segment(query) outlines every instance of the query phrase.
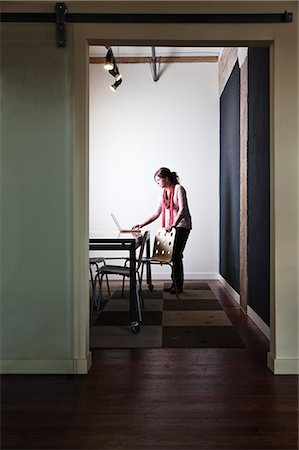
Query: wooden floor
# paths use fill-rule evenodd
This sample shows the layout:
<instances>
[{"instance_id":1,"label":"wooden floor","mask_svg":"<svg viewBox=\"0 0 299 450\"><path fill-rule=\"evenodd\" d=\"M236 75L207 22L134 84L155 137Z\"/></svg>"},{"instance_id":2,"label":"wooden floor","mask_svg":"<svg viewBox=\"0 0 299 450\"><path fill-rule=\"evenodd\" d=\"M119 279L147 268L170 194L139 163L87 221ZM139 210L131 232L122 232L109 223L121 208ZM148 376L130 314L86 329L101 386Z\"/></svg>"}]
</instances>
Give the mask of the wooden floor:
<instances>
[{"instance_id":1,"label":"wooden floor","mask_svg":"<svg viewBox=\"0 0 299 450\"><path fill-rule=\"evenodd\" d=\"M275 376L267 369L266 360L268 342L251 321L244 315L217 281L209 282L245 344L246 349L171 349L97 350L93 352L93 366L89 376L11 375L3 376L1 384L2 396L2 449L74 449L141 450L254 449L273 450L298 449L298 378L294 376Z\"/></svg>"}]
</instances>

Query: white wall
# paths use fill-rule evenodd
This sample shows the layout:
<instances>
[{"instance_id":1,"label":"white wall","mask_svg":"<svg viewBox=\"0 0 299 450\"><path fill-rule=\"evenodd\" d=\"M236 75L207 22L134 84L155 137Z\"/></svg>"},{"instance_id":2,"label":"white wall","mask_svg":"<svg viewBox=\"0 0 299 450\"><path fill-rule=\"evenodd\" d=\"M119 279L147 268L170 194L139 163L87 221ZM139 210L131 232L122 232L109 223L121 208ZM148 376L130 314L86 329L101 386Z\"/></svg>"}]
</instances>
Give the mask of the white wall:
<instances>
[{"instance_id":1,"label":"white wall","mask_svg":"<svg viewBox=\"0 0 299 450\"><path fill-rule=\"evenodd\" d=\"M142 221L154 211L160 194L159 188L154 182L153 176L158 167L165 166L179 173L181 182L186 188L193 221L193 229L186 247L184 260L186 279L208 278L215 277L218 273L219 251L218 235L219 223L219 200L218 196L219 184L219 121L218 68L216 63L197 63L187 64L180 63L160 66L160 78L158 82L153 81L149 64L128 64L120 67L123 77L123 82L116 92L112 92L109 87L113 80L112 76L103 69L102 65L94 64L90 65L90 234L95 237L99 232L114 229L114 225L110 216L111 211L116 214L123 227L129 227ZM168 276L169 268L157 268L160 277ZM153 232L162 224L159 219L148 227Z\"/></svg>"}]
</instances>

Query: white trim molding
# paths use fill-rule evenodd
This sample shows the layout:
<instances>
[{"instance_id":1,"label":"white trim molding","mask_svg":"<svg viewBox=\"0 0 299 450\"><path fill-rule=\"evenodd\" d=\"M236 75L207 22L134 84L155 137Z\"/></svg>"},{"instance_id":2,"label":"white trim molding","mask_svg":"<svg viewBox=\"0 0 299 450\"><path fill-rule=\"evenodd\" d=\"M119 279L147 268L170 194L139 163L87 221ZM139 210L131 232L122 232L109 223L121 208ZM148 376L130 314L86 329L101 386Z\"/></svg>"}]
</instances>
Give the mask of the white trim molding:
<instances>
[{"instance_id":1,"label":"white trim molding","mask_svg":"<svg viewBox=\"0 0 299 450\"><path fill-rule=\"evenodd\" d=\"M74 364L74 374L88 374L89 371L92 365L92 355L91 351L89 351L86 358L76 358L73 360Z\"/></svg>"},{"instance_id":2,"label":"white trim molding","mask_svg":"<svg viewBox=\"0 0 299 450\"><path fill-rule=\"evenodd\" d=\"M218 280L219 274L216 272L203 272L199 273L195 272L186 272L185 275L185 279L186 281L190 280L194 281L199 280Z\"/></svg>"},{"instance_id":3,"label":"white trim molding","mask_svg":"<svg viewBox=\"0 0 299 450\"><path fill-rule=\"evenodd\" d=\"M200 273L194 272L185 272L185 281L191 281L214 280L218 280L219 278L219 274L215 272L204 272ZM152 270L152 279L153 281L158 280L169 281L171 277L171 270L169 265L169 270L164 270L160 272L156 272ZM109 276L109 280L121 280L120 276L110 275ZM143 282L145 282L145 278L144 277Z\"/></svg>"},{"instance_id":4,"label":"white trim molding","mask_svg":"<svg viewBox=\"0 0 299 450\"><path fill-rule=\"evenodd\" d=\"M299 373L299 359L297 358L275 358L269 351L267 354L267 360L269 369L276 375L298 375Z\"/></svg>"},{"instance_id":5,"label":"white trim molding","mask_svg":"<svg viewBox=\"0 0 299 450\"><path fill-rule=\"evenodd\" d=\"M270 340L270 328L252 308L248 305L247 306L247 312L248 316L266 337Z\"/></svg>"},{"instance_id":6,"label":"white trim molding","mask_svg":"<svg viewBox=\"0 0 299 450\"><path fill-rule=\"evenodd\" d=\"M91 351L86 359L22 359L4 359L0 360L0 373L3 374L87 374L91 366Z\"/></svg>"},{"instance_id":7,"label":"white trim molding","mask_svg":"<svg viewBox=\"0 0 299 450\"><path fill-rule=\"evenodd\" d=\"M200 272L202 273L196 272L185 272L184 276L185 280L186 281L207 280L218 280L218 278L219 274L215 272ZM170 279L171 273L170 268L168 271L164 271L159 273L154 271L152 271L152 278L158 280L165 280Z\"/></svg>"},{"instance_id":8,"label":"white trim molding","mask_svg":"<svg viewBox=\"0 0 299 450\"><path fill-rule=\"evenodd\" d=\"M247 306L247 314L248 316L254 323L265 336L266 337L270 340L270 328L252 308L248 305ZM221 283L229 293L236 302L240 305L240 296L229 284L223 277L219 274L218 278Z\"/></svg>"},{"instance_id":9,"label":"white trim molding","mask_svg":"<svg viewBox=\"0 0 299 450\"><path fill-rule=\"evenodd\" d=\"M236 292L224 278L219 274L218 275L218 279L220 282L232 297L240 306L240 294Z\"/></svg>"}]
</instances>

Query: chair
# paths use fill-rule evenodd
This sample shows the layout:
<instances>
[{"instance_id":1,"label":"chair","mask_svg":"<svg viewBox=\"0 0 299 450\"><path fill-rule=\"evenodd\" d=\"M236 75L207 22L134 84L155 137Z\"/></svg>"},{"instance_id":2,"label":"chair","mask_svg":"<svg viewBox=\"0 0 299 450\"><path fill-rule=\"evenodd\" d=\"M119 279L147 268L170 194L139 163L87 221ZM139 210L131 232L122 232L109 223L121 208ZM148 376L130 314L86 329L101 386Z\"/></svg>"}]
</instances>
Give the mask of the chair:
<instances>
[{"instance_id":1,"label":"chair","mask_svg":"<svg viewBox=\"0 0 299 450\"><path fill-rule=\"evenodd\" d=\"M91 314L95 307L99 310L99 305L101 302L102 293L101 295L101 290L99 287L99 294L96 300L96 284L98 280L100 287L99 272L99 268L101 264L106 266L106 261L111 260L125 260L125 265L129 258L119 257L114 257L106 256L104 257L89 257L89 264L90 278L92 287L91 304ZM108 294L110 295L110 289L108 277L106 274L106 278ZM95 275L93 270L95 266Z\"/></svg>"},{"instance_id":2,"label":"chair","mask_svg":"<svg viewBox=\"0 0 299 450\"><path fill-rule=\"evenodd\" d=\"M102 288L101 290L103 276L106 275L107 278L109 274L110 275L119 275L123 277L122 295L124 291L124 282L125 278L130 278L130 267L127 266L128 258L126 258L126 262L123 266L119 265L115 265L111 264L112 265L105 264L98 269L97 273L98 273L101 296L100 305L103 300L102 293ZM149 233L150 232L146 231L143 236L140 246L139 255L136 264L135 270L137 275L139 288L139 293L143 306L143 301L141 289L141 279L139 271L141 264L145 246ZM110 296L110 290L109 293Z\"/></svg>"},{"instance_id":3,"label":"chair","mask_svg":"<svg viewBox=\"0 0 299 450\"><path fill-rule=\"evenodd\" d=\"M100 300L100 292L97 301L96 299L96 283L98 279L98 272L101 264L106 265L105 258L101 257L90 257L89 260L89 267L90 277L92 288L91 303L90 308L91 314L97 304ZM108 278L106 278L107 282L107 286L109 294L110 294L110 289L109 285ZM93 269L95 266L95 276L93 270Z\"/></svg>"},{"instance_id":4,"label":"chair","mask_svg":"<svg viewBox=\"0 0 299 450\"><path fill-rule=\"evenodd\" d=\"M173 265L172 260L176 229L173 227L170 231L166 231L165 228L160 228L156 231L152 257L148 258L142 258L141 263L141 279L142 281L144 266L146 264L153 264L168 265L171 267L171 271L173 271ZM175 288L176 293L176 297L179 298L177 285L175 279L173 279L173 284Z\"/></svg>"}]
</instances>

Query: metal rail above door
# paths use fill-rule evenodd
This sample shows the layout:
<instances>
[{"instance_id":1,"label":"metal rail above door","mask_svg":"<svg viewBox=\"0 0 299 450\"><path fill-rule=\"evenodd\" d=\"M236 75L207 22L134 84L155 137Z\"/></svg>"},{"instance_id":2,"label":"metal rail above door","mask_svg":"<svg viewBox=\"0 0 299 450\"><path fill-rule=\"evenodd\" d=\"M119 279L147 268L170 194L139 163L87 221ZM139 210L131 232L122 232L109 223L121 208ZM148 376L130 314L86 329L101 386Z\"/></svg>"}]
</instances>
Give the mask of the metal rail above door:
<instances>
[{"instance_id":1,"label":"metal rail above door","mask_svg":"<svg viewBox=\"0 0 299 450\"><path fill-rule=\"evenodd\" d=\"M1 13L1 22L29 22L56 23L56 41L57 47L66 47L65 28L65 23L161 23L184 23L188 24L203 23L207 24L224 23L228 23L232 24L237 23L290 23L293 19L293 13L286 11L282 13L234 13L230 14L226 13L213 13L193 14L187 13L183 14L165 13L73 13L67 13L67 7L65 3L56 3L54 13Z\"/></svg>"}]
</instances>

